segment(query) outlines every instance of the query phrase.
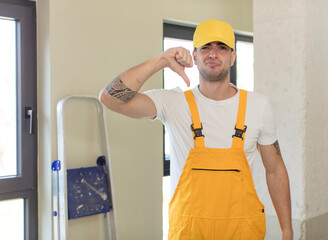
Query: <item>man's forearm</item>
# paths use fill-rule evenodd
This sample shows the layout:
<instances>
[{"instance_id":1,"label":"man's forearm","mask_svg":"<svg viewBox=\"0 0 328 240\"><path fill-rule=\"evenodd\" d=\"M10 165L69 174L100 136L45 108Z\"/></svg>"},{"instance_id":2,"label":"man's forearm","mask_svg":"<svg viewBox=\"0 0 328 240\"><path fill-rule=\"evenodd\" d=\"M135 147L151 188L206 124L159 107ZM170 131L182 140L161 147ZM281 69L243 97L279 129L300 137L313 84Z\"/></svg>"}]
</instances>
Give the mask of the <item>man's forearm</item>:
<instances>
[{"instance_id":1,"label":"man's forearm","mask_svg":"<svg viewBox=\"0 0 328 240\"><path fill-rule=\"evenodd\" d=\"M124 104L133 98L147 80L155 73L161 69L165 66L161 61L159 56L156 56L141 64L129 69L118 76L107 86L102 90L101 95L101 99L104 104L109 106L113 105L117 105Z\"/></svg>"},{"instance_id":2,"label":"man's forearm","mask_svg":"<svg viewBox=\"0 0 328 240\"><path fill-rule=\"evenodd\" d=\"M143 85L152 75L166 67L165 62L161 57L161 55L158 55L136 66L129 69L121 74L120 75L120 79L128 88L133 90L134 91L138 92ZM116 78L113 82L118 81L120 81Z\"/></svg>"},{"instance_id":3,"label":"man's forearm","mask_svg":"<svg viewBox=\"0 0 328 240\"><path fill-rule=\"evenodd\" d=\"M278 217L281 228L283 232L292 232L291 213L291 208L290 191L288 175L284 165L280 166L278 170L274 172L267 172L266 178L269 191L270 195Z\"/></svg>"},{"instance_id":4,"label":"man's forearm","mask_svg":"<svg viewBox=\"0 0 328 240\"><path fill-rule=\"evenodd\" d=\"M293 240L293 233L291 219L291 204L289 182L288 174L282 157L278 141L276 141L270 145L258 145L261 155L264 166L266 170L266 177L268 189L274 206L278 217L281 228L283 232L283 240Z\"/></svg>"}]
</instances>

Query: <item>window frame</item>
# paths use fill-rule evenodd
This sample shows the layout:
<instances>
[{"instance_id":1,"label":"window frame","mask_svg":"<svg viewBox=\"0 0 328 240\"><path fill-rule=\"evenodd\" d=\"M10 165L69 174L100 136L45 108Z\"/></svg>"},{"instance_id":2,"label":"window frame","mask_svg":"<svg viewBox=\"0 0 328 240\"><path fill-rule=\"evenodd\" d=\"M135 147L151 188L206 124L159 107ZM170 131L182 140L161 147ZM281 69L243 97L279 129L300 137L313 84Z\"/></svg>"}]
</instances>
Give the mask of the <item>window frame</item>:
<instances>
[{"instance_id":1,"label":"window frame","mask_svg":"<svg viewBox=\"0 0 328 240\"><path fill-rule=\"evenodd\" d=\"M179 25L165 22L163 24L163 49L164 47L164 38L168 37L170 38L174 38L186 40L193 40L193 35L196 27ZM169 176L170 174L170 159L165 157L165 139L164 139L163 144L163 150L164 148L163 155L163 176ZM165 129L164 125L163 128L163 139L164 137ZM163 73L163 86L161 87L164 87L164 70Z\"/></svg>"},{"instance_id":2,"label":"window frame","mask_svg":"<svg viewBox=\"0 0 328 240\"><path fill-rule=\"evenodd\" d=\"M15 19L16 23L16 105L17 120L16 124L17 134L17 175L11 176L0 177L0 200L24 199L24 239L37 239L38 234L37 209L37 113L37 85L36 52L36 4L34 1L14 0L10 1L6 0L0 0L0 17L3 18ZM27 106L33 110L32 134L29 133L30 129L30 119L26 114Z\"/></svg>"},{"instance_id":3,"label":"window frame","mask_svg":"<svg viewBox=\"0 0 328 240\"><path fill-rule=\"evenodd\" d=\"M192 41L194 32L197 26L193 26L186 24L182 24L167 22L163 21L163 47L164 45L164 39L168 37L169 38L173 38ZM165 157L165 138L164 140L165 127L163 127L163 150L164 148L163 155L163 176L170 176L170 159ZM247 33L236 31L234 31L235 35L235 40L236 52L237 50L237 41L253 42L253 36L251 33ZM230 82L237 86L237 58L234 64L230 70ZM164 70L163 72L163 88L164 86Z\"/></svg>"}]
</instances>

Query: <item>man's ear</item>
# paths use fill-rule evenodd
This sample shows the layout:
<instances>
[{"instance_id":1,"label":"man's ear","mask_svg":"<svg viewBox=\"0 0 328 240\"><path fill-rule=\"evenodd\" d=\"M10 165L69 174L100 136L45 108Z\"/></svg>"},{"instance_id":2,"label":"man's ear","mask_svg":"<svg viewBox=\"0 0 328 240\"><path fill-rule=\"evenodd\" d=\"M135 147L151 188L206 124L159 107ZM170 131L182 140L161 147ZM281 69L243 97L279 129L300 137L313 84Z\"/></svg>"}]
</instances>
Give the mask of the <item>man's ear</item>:
<instances>
[{"instance_id":1,"label":"man's ear","mask_svg":"<svg viewBox=\"0 0 328 240\"><path fill-rule=\"evenodd\" d=\"M193 51L192 55L193 53L193 56L194 64L197 65L196 54L196 47Z\"/></svg>"}]
</instances>

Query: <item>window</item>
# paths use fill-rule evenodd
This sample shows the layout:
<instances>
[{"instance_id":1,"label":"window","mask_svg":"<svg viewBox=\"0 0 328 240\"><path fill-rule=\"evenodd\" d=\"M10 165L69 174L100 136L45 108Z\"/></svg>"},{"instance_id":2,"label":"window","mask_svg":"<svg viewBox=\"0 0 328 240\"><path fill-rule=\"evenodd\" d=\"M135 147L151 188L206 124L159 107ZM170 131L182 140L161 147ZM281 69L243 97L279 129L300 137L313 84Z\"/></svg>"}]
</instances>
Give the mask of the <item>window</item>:
<instances>
[{"instance_id":1,"label":"window","mask_svg":"<svg viewBox=\"0 0 328 240\"><path fill-rule=\"evenodd\" d=\"M0 194L0 239L37 239L37 147L36 114L36 30L35 3L30 1L8 1L0 0L0 78Z\"/></svg>"},{"instance_id":2,"label":"window","mask_svg":"<svg viewBox=\"0 0 328 240\"><path fill-rule=\"evenodd\" d=\"M169 48L178 46L182 46L192 52L193 48L192 40L195 29L195 27L182 26L168 23L164 23L163 30L164 30L163 35L163 51ZM179 86L182 90L186 90L187 88L186 84L181 79L178 75L169 69L165 68L164 71L164 89L171 89ZM170 176L170 160L169 155L170 151L169 142L169 137L164 127L164 176ZM198 72L195 66L192 68L186 68L186 73L190 78L191 83L190 84L191 88L197 85L198 81ZM178 78L177 81L165 81L165 79L169 79Z\"/></svg>"},{"instance_id":3,"label":"window","mask_svg":"<svg viewBox=\"0 0 328 240\"><path fill-rule=\"evenodd\" d=\"M231 70L231 82L240 88L250 91L254 91L254 74L253 70L254 54L253 41L253 37L250 35L235 33L236 41L236 49L237 55L235 63Z\"/></svg>"},{"instance_id":4,"label":"window","mask_svg":"<svg viewBox=\"0 0 328 240\"><path fill-rule=\"evenodd\" d=\"M235 63L232 67L230 73L230 82L236 85L240 88L250 91L253 91L254 87L253 60L253 37L250 35L235 33L236 39L236 47L237 57ZM164 23L163 46L163 50L173 47L181 46L187 48L191 53L193 50L193 44L192 40L195 27L177 25L168 23ZM163 239L167 239L168 227L168 204L171 198L170 187L170 140L164 126L164 166L163 189ZM190 87L188 88L180 76L169 69L164 69L164 89L171 89L179 86L183 91L197 86L199 79L197 67L195 65L191 68L186 68L186 72L191 82Z\"/></svg>"}]
</instances>

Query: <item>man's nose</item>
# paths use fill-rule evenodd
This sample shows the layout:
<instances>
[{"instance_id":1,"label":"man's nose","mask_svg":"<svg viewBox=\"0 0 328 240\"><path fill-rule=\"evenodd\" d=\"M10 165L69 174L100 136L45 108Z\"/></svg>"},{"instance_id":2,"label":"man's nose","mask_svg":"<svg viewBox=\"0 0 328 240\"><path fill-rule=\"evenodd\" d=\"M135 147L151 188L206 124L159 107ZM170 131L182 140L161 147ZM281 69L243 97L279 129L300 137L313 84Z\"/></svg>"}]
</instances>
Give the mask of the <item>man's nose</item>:
<instances>
[{"instance_id":1,"label":"man's nose","mask_svg":"<svg viewBox=\"0 0 328 240\"><path fill-rule=\"evenodd\" d=\"M216 56L217 58L218 53L218 49L214 47L215 48L211 48L210 50L209 57L215 58Z\"/></svg>"}]
</instances>

